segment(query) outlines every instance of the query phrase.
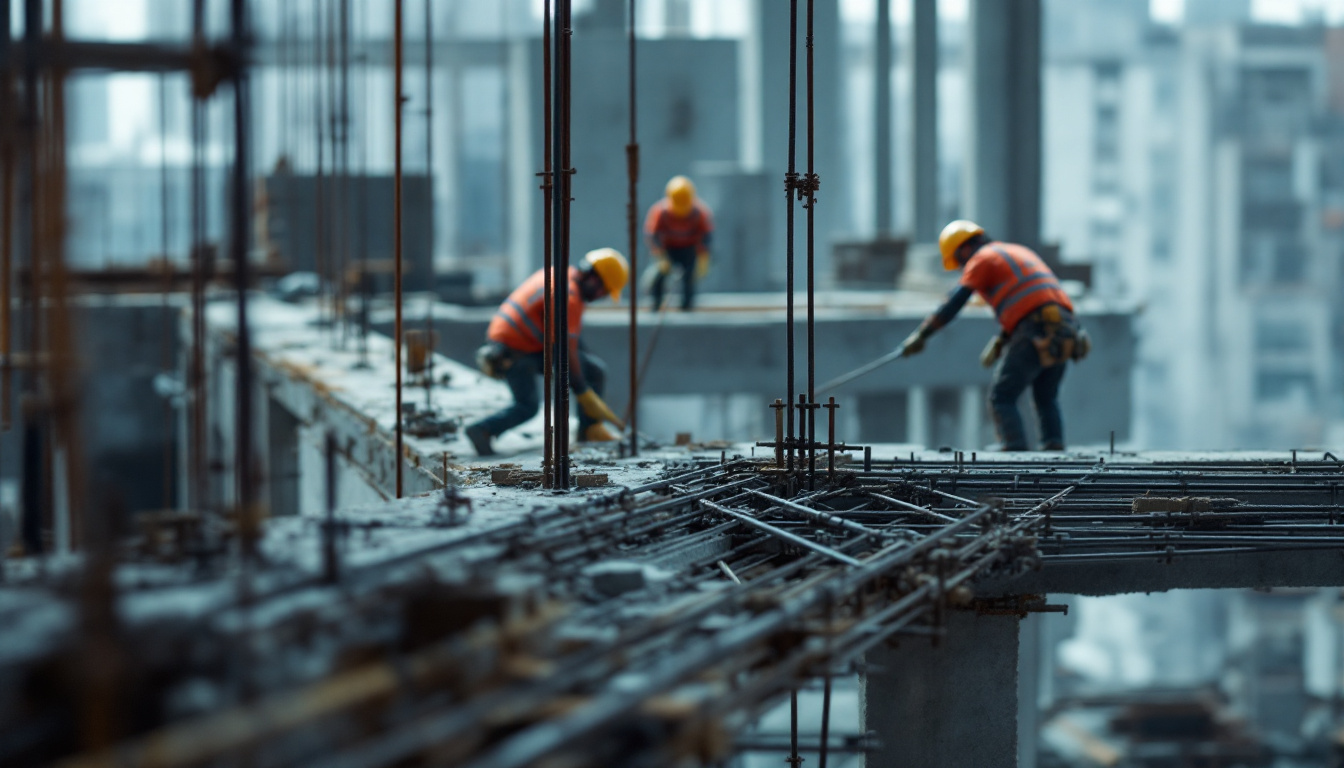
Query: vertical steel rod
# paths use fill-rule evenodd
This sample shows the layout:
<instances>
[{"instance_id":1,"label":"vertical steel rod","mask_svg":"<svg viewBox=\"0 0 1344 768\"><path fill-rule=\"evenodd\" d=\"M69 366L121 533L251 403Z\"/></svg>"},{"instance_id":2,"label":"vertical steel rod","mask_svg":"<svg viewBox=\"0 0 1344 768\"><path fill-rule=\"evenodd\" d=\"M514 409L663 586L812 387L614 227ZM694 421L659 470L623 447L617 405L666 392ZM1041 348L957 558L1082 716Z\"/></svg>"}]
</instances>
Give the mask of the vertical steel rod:
<instances>
[{"instance_id":1,"label":"vertical steel rod","mask_svg":"<svg viewBox=\"0 0 1344 768\"><path fill-rule=\"evenodd\" d=\"M425 115L426 125L425 148L426 158L425 165L432 211L434 195L434 99L433 86L434 60L433 11L432 0L424 0L424 13L426 59L425 64ZM425 405L427 410L432 409L433 367L435 349L434 336L434 310L438 295L436 281L433 216L427 216L426 221L425 241L427 250L425 266L428 289L430 293L425 322L426 367L423 372L425 391Z\"/></svg>"},{"instance_id":2,"label":"vertical steel rod","mask_svg":"<svg viewBox=\"0 0 1344 768\"><path fill-rule=\"evenodd\" d=\"M42 29L42 5L40 0L23 0L25 47L23 69L22 144L22 194L23 213L20 237L25 246L28 271L28 284L19 288L23 297L23 344L31 357L37 354L41 337L39 300L40 272L38 230L38 198L40 191L37 158L37 134L40 123L38 109L38 58ZM39 555L45 551L50 530L46 514L48 506L45 502L46 436L40 413L23 413L24 444L22 460L23 528L25 552ZM28 365L22 372L21 385L25 398L37 396L37 371Z\"/></svg>"},{"instance_id":3,"label":"vertical steel rod","mask_svg":"<svg viewBox=\"0 0 1344 768\"><path fill-rule=\"evenodd\" d=\"M630 456L637 456L639 451L638 412L639 378L637 369L638 345L638 225L637 186L640 173L640 150L637 138L636 0L630 0L628 26L629 83L628 89L629 115L629 141L626 148L628 180L628 207L627 211L628 251L631 278L628 287L630 296L629 321L629 387L628 424L630 432Z\"/></svg>"},{"instance_id":4,"label":"vertical steel rod","mask_svg":"<svg viewBox=\"0 0 1344 768\"><path fill-rule=\"evenodd\" d=\"M335 583L339 577L339 567L337 555L335 510L337 501L337 481L336 477L337 467L337 444L335 434L329 430L325 437L325 517L322 536L322 559L323 581L329 584Z\"/></svg>"},{"instance_id":5,"label":"vertical steel rod","mask_svg":"<svg viewBox=\"0 0 1344 768\"><path fill-rule=\"evenodd\" d=\"M395 497L402 498L404 490L404 444L402 402L402 348L403 328L402 285L403 277L403 194L402 185L403 163L403 79L404 39L403 0L395 0L394 7L395 18L394 25L394 97L395 101L394 194L394 288L395 322L394 334L395 402L395 460L396 466Z\"/></svg>"},{"instance_id":6,"label":"vertical steel rod","mask_svg":"<svg viewBox=\"0 0 1344 768\"><path fill-rule=\"evenodd\" d=\"M313 106L314 127L316 135L315 215L314 219L315 267L319 279L318 306L320 324L326 324L330 300L330 277L326 231L326 138L323 90L323 79L327 69L323 66L324 48L330 48L323 22L323 4L314 5L314 21Z\"/></svg>"},{"instance_id":7,"label":"vertical steel rod","mask_svg":"<svg viewBox=\"0 0 1344 768\"><path fill-rule=\"evenodd\" d=\"M7 431L12 427L12 309L11 305L14 226L14 143L16 139L10 58L12 30L11 19L12 9L11 0L0 0L0 359L0 430Z\"/></svg>"},{"instance_id":8,"label":"vertical steel rod","mask_svg":"<svg viewBox=\"0 0 1344 768\"><path fill-rule=\"evenodd\" d=\"M352 229L350 203L350 91L349 87L350 65L350 18L351 0L340 0L338 39L339 46L338 93L337 101L338 111L336 130L337 141L336 162L338 169L338 205L340 233L340 248L337 256L336 283L336 318L340 328L340 349L346 349L350 332L348 317L349 284L348 280L351 255Z\"/></svg>"},{"instance_id":9,"label":"vertical steel rod","mask_svg":"<svg viewBox=\"0 0 1344 768\"><path fill-rule=\"evenodd\" d=\"M543 192L543 356L544 437L543 481L546 488L555 488L555 443L553 406L554 396L554 315L553 213L554 181L552 159L553 126L552 83L552 55L551 36L553 21L551 0L544 0L542 45L543 55L543 148L544 162L541 188Z\"/></svg>"},{"instance_id":10,"label":"vertical steel rod","mask_svg":"<svg viewBox=\"0 0 1344 768\"><path fill-rule=\"evenodd\" d=\"M556 291L553 330L555 338L556 373L555 388L555 473L556 487L567 490L569 486L569 411L570 355L568 306L571 284L569 277L570 269L569 232L571 177L570 156L571 10L571 0L557 0L557 29L555 43L555 60L553 154L555 164L553 188L553 227Z\"/></svg>"},{"instance_id":11,"label":"vertical steel rod","mask_svg":"<svg viewBox=\"0 0 1344 768\"><path fill-rule=\"evenodd\" d=\"M786 378L787 403L793 405L795 388L794 293L794 196L798 181L796 169L797 77L797 0L790 0L789 83L789 102L786 191ZM787 468L790 472L795 468L794 415L788 411L786 427L787 455Z\"/></svg>"},{"instance_id":12,"label":"vertical steel rod","mask_svg":"<svg viewBox=\"0 0 1344 768\"><path fill-rule=\"evenodd\" d=\"M360 100L362 116L360 146L360 161L361 175L358 189L360 246L359 290L360 294L359 326L359 347L360 365L368 367L368 340L370 332L370 308L373 288L369 273L369 234L368 189L370 181L369 143L370 139L369 116L375 111L369 84L372 74L373 65L370 56L365 52L363 59ZM359 17L364 20L368 17L369 4L361 1ZM366 50L369 36L366 30L361 39L361 48Z\"/></svg>"},{"instance_id":13,"label":"vertical steel rod","mask_svg":"<svg viewBox=\"0 0 1344 768\"><path fill-rule=\"evenodd\" d=\"M205 121L203 100L193 93L191 118L192 154L190 177L191 233L191 347L189 365L189 379L191 395L189 476L190 490L189 508L201 512L206 508L207 485L206 480L206 438L207 396L205 372L205 290L207 275L205 236L205 188L204 153ZM204 0L193 0L193 45L204 46Z\"/></svg>"},{"instance_id":14,"label":"vertical steel rod","mask_svg":"<svg viewBox=\"0 0 1344 768\"><path fill-rule=\"evenodd\" d=\"M807 156L806 199L807 275L807 340L808 436L808 472L809 488L814 486L816 468L816 437L815 433L817 405L815 394L815 215L817 176L815 171L814 48L814 0L807 0L806 62L807 118Z\"/></svg>"},{"instance_id":15,"label":"vertical steel rod","mask_svg":"<svg viewBox=\"0 0 1344 768\"><path fill-rule=\"evenodd\" d=\"M260 523L253 469L255 454L253 443L252 362L247 294L250 282L248 246L250 216L248 131L249 125L248 78L246 67L238 67L234 73L234 137L235 151L232 185L232 219L231 254L237 298L236 419L235 468L237 484L236 496L244 532L242 539L245 555L250 559L255 556ZM239 61L247 61L246 0L232 0L231 13L232 46Z\"/></svg>"},{"instance_id":16,"label":"vertical steel rod","mask_svg":"<svg viewBox=\"0 0 1344 768\"><path fill-rule=\"evenodd\" d=\"M785 761L795 768L799 768L803 760L799 753L798 704L798 697L797 690L792 690L790 696L790 757Z\"/></svg>"},{"instance_id":17,"label":"vertical steel rod","mask_svg":"<svg viewBox=\"0 0 1344 768\"><path fill-rule=\"evenodd\" d=\"M818 768L827 768L828 760L831 705L832 691L832 678L829 672L824 679L822 714L820 737Z\"/></svg>"},{"instance_id":18,"label":"vertical steel rod","mask_svg":"<svg viewBox=\"0 0 1344 768\"><path fill-rule=\"evenodd\" d=\"M161 309L164 321L161 338L161 367L166 375L174 366L172 347L173 336L178 332L177 322L168 322L170 305L169 296L173 289L175 268L169 256L170 244L169 209L169 177L167 153L167 73L160 73L158 80L160 145L160 246L164 283L161 294ZM164 418L165 440L163 455L163 509L176 508L172 496L174 461L174 407L171 398L164 398Z\"/></svg>"}]
</instances>

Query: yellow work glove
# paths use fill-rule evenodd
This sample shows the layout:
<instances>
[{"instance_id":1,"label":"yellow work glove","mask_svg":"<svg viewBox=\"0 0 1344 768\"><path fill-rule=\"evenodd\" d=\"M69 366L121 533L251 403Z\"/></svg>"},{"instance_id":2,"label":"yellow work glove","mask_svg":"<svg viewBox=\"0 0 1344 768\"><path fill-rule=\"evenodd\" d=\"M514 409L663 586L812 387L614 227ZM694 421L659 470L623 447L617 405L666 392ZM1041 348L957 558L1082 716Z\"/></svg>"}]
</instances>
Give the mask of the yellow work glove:
<instances>
[{"instance_id":1,"label":"yellow work glove","mask_svg":"<svg viewBox=\"0 0 1344 768\"><path fill-rule=\"evenodd\" d=\"M619 439L614 435L601 423L597 423L588 426L584 433L584 440L588 442L610 442Z\"/></svg>"},{"instance_id":2,"label":"yellow work glove","mask_svg":"<svg viewBox=\"0 0 1344 768\"><path fill-rule=\"evenodd\" d=\"M710 257L708 251L700 251L697 255L695 270L695 276L698 280L706 277L709 271L710 265Z\"/></svg>"},{"instance_id":3,"label":"yellow work glove","mask_svg":"<svg viewBox=\"0 0 1344 768\"><path fill-rule=\"evenodd\" d=\"M902 343L900 348L902 357L909 357L919 353L924 349L926 338L921 328L909 335Z\"/></svg>"},{"instance_id":4,"label":"yellow work glove","mask_svg":"<svg viewBox=\"0 0 1344 768\"><path fill-rule=\"evenodd\" d=\"M577 401L584 414L595 421L601 422L605 421L614 424L620 429L624 429L623 422L607 405L593 389L589 388L577 396Z\"/></svg>"},{"instance_id":5,"label":"yellow work glove","mask_svg":"<svg viewBox=\"0 0 1344 768\"><path fill-rule=\"evenodd\" d=\"M665 252L661 251L657 251L652 254L657 261L657 266L659 273L666 275L670 274L672 267L670 260Z\"/></svg>"},{"instance_id":6,"label":"yellow work glove","mask_svg":"<svg viewBox=\"0 0 1344 768\"><path fill-rule=\"evenodd\" d=\"M980 362L984 368L991 368L997 361L1001 355L1004 343L1004 337L1001 335L995 335L982 351L980 358Z\"/></svg>"}]
</instances>

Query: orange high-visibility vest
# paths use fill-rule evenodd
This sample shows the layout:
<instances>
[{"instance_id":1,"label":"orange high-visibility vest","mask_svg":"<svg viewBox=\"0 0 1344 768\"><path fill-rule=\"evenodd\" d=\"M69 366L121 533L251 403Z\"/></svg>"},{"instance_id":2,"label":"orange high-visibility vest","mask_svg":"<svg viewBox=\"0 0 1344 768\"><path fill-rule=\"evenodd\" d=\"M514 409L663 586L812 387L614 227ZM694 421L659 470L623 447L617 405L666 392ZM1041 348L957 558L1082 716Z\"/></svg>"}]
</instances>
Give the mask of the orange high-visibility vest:
<instances>
[{"instance_id":1,"label":"orange high-visibility vest","mask_svg":"<svg viewBox=\"0 0 1344 768\"><path fill-rule=\"evenodd\" d=\"M991 242L978 250L964 266L960 284L973 289L992 307L999 322L1006 332L1011 332L1021 320L1045 305L1056 304L1072 312L1074 307L1053 273L1035 251L1020 245L1001 242Z\"/></svg>"},{"instance_id":2,"label":"orange high-visibility vest","mask_svg":"<svg viewBox=\"0 0 1344 768\"><path fill-rule=\"evenodd\" d=\"M487 338L520 352L530 353L543 351L544 303L544 270L538 270L510 294L492 319L487 331ZM569 337L572 345L581 332L584 304L579 289L580 270L571 266L569 276L568 315ZM563 285L554 280L552 288L557 298L563 298Z\"/></svg>"},{"instance_id":3,"label":"orange high-visibility vest","mask_svg":"<svg viewBox=\"0 0 1344 768\"><path fill-rule=\"evenodd\" d=\"M706 235L711 233L714 228L712 215L708 207L699 201L695 201L689 214L683 217L673 213L667 199L663 198L652 205L648 212L644 226L645 235L651 240L657 237L658 245L666 249L701 248Z\"/></svg>"}]
</instances>

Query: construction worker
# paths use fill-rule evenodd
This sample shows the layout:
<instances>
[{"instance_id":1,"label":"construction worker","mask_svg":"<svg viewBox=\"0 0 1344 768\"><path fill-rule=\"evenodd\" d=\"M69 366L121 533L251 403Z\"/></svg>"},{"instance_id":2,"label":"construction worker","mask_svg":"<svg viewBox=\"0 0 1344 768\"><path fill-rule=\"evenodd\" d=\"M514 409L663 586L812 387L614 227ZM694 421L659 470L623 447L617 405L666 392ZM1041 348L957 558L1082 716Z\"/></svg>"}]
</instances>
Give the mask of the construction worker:
<instances>
[{"instance_id":1,"label":"construction worker","mask_svg":"<svg viewBox=\"0 0 1344 768\"><path fill-rule=\"evenodd\" d=\"M901 344L902 357L922 352L928 337L952 320L974 292L980 295L994 311L1002 330L983 351L981 361L986 368L997 365L988 399L1002 450L1027 450L1025 427L1016 404L1022 393L1030 386L1040 426L1041 450L1064 450L1064 437L1058 394L1068 360L1082 360L1090 349L1090 342L1075 318L1073 305L1050 269L1034 251L1021 245L992 241L978 224L961 219L948 224L940 234L939 245L945 270L962 270L961 279L944 304Z\"/></svg>"},{"instance_id":2,"label":"construction worker","mask_svg":"<svg viewBox=\"0 0 1344 768\"><path fill-rule=\"evenodd\" d=\"M466 433L479 456L493 455L492 439L534 417L540 406L538 379L544 372L543 336L544 318L544 270L538 270L519 286L501 305L488 327L486 344L477 351L477 363L483 373L507 382L514 399L513 405L467 427ZM609 441L617 439L602 423L609 422L621 428L621 421L602 399L605 377L605 365L581 346L580 338L584 305L608 296L616 302L628 279L629 266L624 256L610 247L587 252L579 266L571 266L568 277L568 342L570 346L570 384L580 408L579 429L582 441ZM557 299L565 294L557 280L553 285Z\"/></svg>"},{"instance_id":3,"label":"construction worker","mask_svg":"<svg viewBox=\"0 0 1344 768\"><path fill-rule=\"evenodd\" d=\"M657 271L651 286L654 311L662 307L666 280L674 266L680 271L682 287L682 311L690 311L694 302L695 283L707 274L710 261L709 246L714 226L710 209L696 198L694 185L689 178L679 175L670 179L665 188L665 197L649 208L644 227L649 249L655 260Z\"/></svg>"}]
</instances>

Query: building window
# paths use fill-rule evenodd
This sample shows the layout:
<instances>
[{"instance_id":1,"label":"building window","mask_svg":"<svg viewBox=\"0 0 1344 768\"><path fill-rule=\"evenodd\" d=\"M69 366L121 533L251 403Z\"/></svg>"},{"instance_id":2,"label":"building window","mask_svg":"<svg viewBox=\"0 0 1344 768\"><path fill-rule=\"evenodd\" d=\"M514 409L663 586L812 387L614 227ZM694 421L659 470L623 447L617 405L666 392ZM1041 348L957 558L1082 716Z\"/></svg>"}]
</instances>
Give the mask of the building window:
<instances>
[{"instance_id":1,"label":"building window","mask_svg":"<svg viewBox=\"0 0 1344 768\"><path fill-rule=\"evenodd\" d=\"M1258 319L1255 325L1254 336L1256 353L1292 353L1307 352L1309 348L1308 340L1297 321Z\"/></svg>"},{"instance_id":2,"label":"building window","mask_svg":"<svg viewBox=\"0 0 1344 768\"><path fill-rule=\"evenodd\" d=\"M1315 399L1315 382L1310 372L1279 369L1262 369L1257 372L1255 392L1257 400L1264 402L1276 402L1299 401L1309 406Z\"/></svg>"}]
</instances>

